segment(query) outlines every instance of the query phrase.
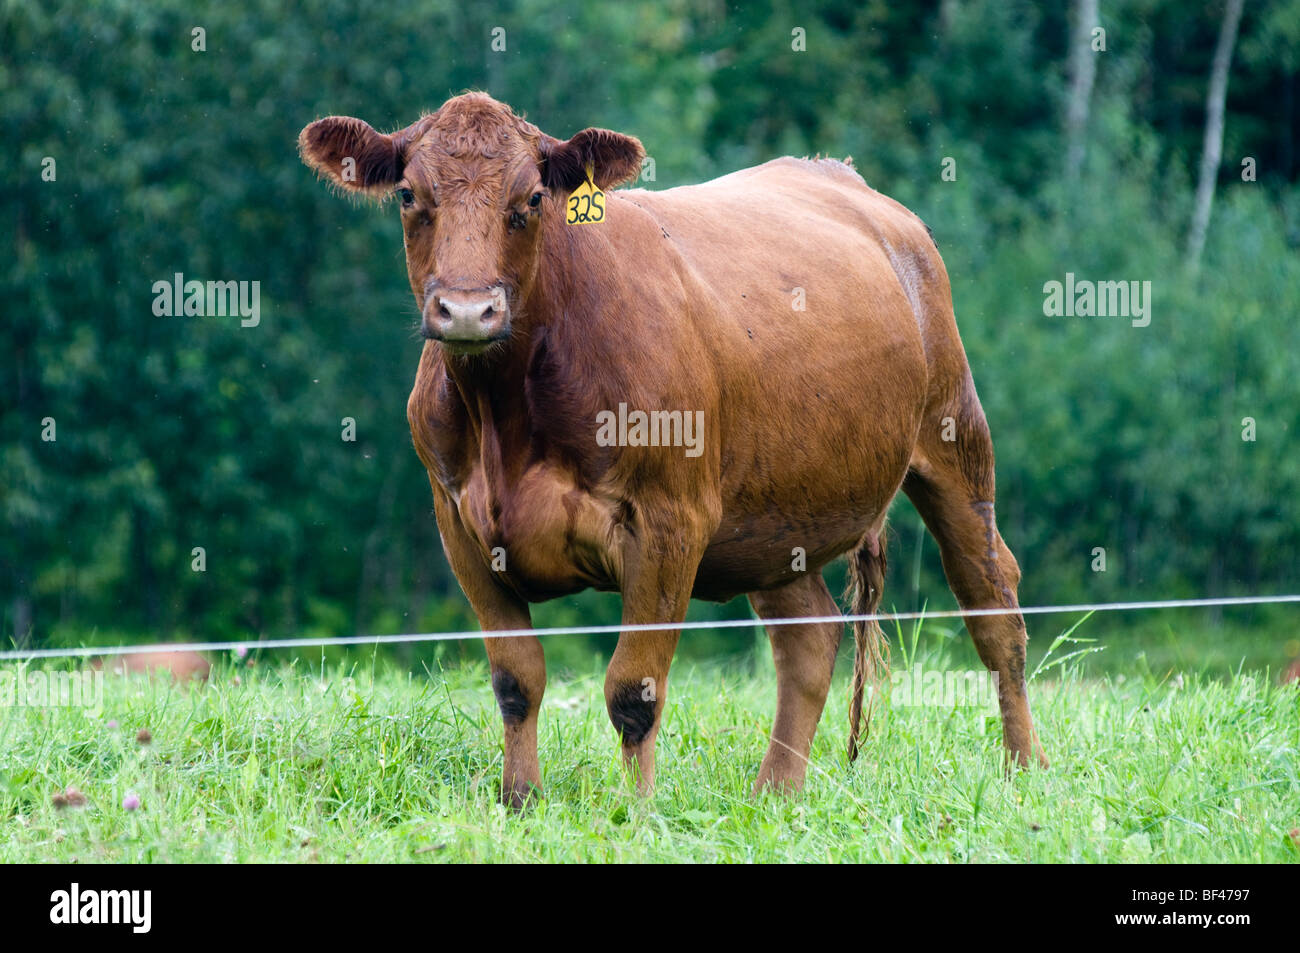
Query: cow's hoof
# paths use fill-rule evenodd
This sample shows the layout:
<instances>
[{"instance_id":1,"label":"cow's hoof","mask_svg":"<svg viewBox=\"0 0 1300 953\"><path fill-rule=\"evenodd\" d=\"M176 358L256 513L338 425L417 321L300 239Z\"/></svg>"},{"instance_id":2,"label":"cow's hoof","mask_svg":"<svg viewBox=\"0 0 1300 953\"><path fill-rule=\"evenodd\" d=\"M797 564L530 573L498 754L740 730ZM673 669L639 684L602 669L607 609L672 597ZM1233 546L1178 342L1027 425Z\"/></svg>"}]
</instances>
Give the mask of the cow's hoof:
<instances>
[{"instance_id":1,"label":"cow's hoof","mask_svg":"<svg viewBox=\"0 0 1300 953\"><path fill-rule=\"evenodd\" d=\"M508 786L503 786L501 797L502 803L516 813L521 813L527 808L541 799L542 793L541 788L526 781L516 781Z\"/></svg>"},{"instance_id":2,"label":"cow's hoof","mask_svg":"<svg viewBox=\"0 0 1300 953\"><path fill-rule=\"evenodd\" d=\"M1040 746L1036 741L1029 751L1008 749L1005 752L1004 766L1008 778L1014 776L1018 771L1032 768L1047 769L1051 764Z\"/></svg>"},{"instance_id":3,"label":"cow's hoof","mask_svg":"<svg viewBox=\"0 0 1300 953\"><path fill-rule=\"evenodd\" d=\"M793 798L802 792L805 779L801 776L791 776L779 777L773 774L766 774L760 773L752 788L752 796L756 799L769 792L787 798Z\"/></svg>"}]
</instances>

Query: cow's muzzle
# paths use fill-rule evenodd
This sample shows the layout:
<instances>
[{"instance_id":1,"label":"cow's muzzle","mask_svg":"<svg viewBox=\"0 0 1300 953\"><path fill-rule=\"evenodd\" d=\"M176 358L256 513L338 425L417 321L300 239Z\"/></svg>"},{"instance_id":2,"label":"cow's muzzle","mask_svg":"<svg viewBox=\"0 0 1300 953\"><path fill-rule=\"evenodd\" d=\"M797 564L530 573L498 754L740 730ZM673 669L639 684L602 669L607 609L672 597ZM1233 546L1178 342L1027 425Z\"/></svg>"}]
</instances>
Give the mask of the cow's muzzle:
<instances>
[{"instance_id":1,"label":"cow's muzzle","mask_svg":"<svg viewBox=\"0 0 1300 953\"><path fill-rule=\"evenodd\" d=\"M421 330L425 338L442 342L448 350L470 353L481 351L493 343L508 338L510 333L510 309L507 295L503 285L485 289L451 289L436 286L426 297L422 315Z\"/></svg>"}]
</instances>

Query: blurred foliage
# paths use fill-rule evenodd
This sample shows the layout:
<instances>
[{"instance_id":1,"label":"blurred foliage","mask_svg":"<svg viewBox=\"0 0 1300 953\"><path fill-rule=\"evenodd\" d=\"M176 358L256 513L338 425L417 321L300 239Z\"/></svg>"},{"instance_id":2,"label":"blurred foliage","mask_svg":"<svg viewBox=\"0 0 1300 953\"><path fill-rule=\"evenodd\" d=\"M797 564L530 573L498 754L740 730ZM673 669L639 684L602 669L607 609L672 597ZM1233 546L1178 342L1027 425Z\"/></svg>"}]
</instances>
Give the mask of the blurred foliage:
<instances>
[{"instance_id":1,"label":"blurred foliage","mask_svg":"<svg viewBox=\"0 0 1300 953\"><path fill-rule=\"evenodd\" d=\"M1294 589L1300 546L1296 304L1300 301L1299 0L1249 3L1232 66L1223 163L1203 269L1191 279L1180 263L1203 133L1206 85L1222 6L1161 0L1101 0L1107 38L1090 107L1086 168L1077 184L1063 182L1068 9L1013 0L724 4L715 0L606 5L516 0L491 6L400 0L361 11L349 2L206 4L120 0L39 4L0 0L0 124L12 153L3 167L4 220L14 242L3 264L7 355L0 365L0 586L5 632L40 642L98 632L217 638L473 627L473 620L446 566L403 412L420 347L394 212L337 200L296 159L295 136L309 120L334 112L395 129L465 88L484 88L561 138L594 124L639 135L655 162L654 189L696 181L784 153L852 154L869 183L914 208L932 227L951 274L959 322L998 447L1001 528L1024 568L1023 602ZM1042 285L1067 273L1096 280L1151 280L1152 324L1136 329L1124 318L1045 318ZM152 284L180 272L188 278L260 281L261 324L243 329L236 318L154 317ZM890 603L950 605L934 552L905 501L896 506ZM617 598L593 594L537 608L538 624L616 620ZM1107 573L1090 571L1095 546L1107 548ZM1259 181L1242 182L1240 160L1254 157ZM356 443L340 440L342 417L356 419ZM1257 441L1241 440L1243 417L1256 419ZM956 159L957 181L940 179L943 158ZM206 550L206 572L191 571L193 547ZM42 181L44 157L57 161L56 181ZM54 418L58 439L41 440L44 418ZM505 28L506 51L490 48L495 27ZM746 614L739 603L698 617Z\"/></svg>"}]
</instances>

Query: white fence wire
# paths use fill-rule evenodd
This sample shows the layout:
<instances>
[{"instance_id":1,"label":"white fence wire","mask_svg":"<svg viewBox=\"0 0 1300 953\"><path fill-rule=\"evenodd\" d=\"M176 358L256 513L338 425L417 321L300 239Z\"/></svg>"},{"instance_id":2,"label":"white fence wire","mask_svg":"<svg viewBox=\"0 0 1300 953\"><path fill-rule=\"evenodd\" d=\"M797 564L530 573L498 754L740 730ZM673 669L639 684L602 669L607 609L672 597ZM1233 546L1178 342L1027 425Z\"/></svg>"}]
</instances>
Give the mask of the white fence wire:
<instances>
[{"instance_id":1,"label":"white fence wire","mask_svg":"<svg viewBox=\"0 0 1300 953\"><path fill-rule=\"evenodd\" d=\"M545 637L563 635L609 634L640 631L728 629L868 621L881 622L962 618L1016 614L1033 615L1151 610L1181 608L1224 607L1300 603L1300 594L1029 606L905 612L890 612L763 619L758 618L667 623L586 625L485 631L477 630L437 633L415 633L279 639L22 649L0 650L0 661L24 661L53 658L119 656L160 652L266 650L332 646L398 644L492 638Z\"/></svg>"}]
</instances>

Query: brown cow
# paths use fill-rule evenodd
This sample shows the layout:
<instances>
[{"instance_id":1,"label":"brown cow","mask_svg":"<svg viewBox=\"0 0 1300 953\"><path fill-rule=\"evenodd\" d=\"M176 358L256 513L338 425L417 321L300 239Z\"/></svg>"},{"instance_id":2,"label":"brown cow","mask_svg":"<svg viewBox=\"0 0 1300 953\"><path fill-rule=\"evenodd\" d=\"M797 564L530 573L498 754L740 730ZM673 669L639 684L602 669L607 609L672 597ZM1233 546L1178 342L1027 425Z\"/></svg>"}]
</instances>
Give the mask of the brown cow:
<instances>
[{"instance_id":1,"label":"brown cow","mask_svg":"<svg viewBox=\"0 0 1300 953\"><path fill-rule=\"evenodd\" d=\"M939 541L947 577L961 605L1013 610L968 621L980 657L997 674L1005 745L1015 762L1044 761L1032 724L1024 676L1026 632L1016 599L1020 569L995 527L993 447L956 327L945 268L923 222L837 161L782 158L693 187L611 192L600 224L566 225L566 202L592 171L602 190L636 178L645 153L637 139L592 127L560 142L484 93L455 97L410 126L386 136L355 118L328 117L305 127L298 141L304 162L347 192L399 199L409 277L426 340L407 410L415 447L427 470L446 556L485 631L529 627L529 603L593 588L622 592L624 625L664 623L663 629L622 633L604 684L608 712L643 792L654 784L654 753L678 631L691 597L721 601L746 592L760 618L838 614L820 569L848 551L857 613L877 608L885 569L881 537L888 507L901 486ZM841 625L769 627L778 679L777 719L755 787L799 788L830 683ZM547 674L538 638L485 638L494 689L505 725L503 798L519 807L540 787L536 726ZM850 753L856 754L862 692L878 650L879 626L857 624Z\"/></svg>"},{"instance_id":2,"label":"brown cow","mask_svg":"<svg viewBox=\"0 0 1300 953\"><path fill-rule=\"evenodd\" d=\"M155 652L125 654L106 660L96 660L90 664L92 668L98 670L105 668L116 674L123 675L148 674L154 676L166 674L178 683L207 682L212 665L204 655L193 651L159 651Z\"/></svg>"}]
</instances>

